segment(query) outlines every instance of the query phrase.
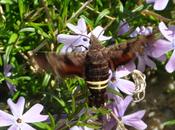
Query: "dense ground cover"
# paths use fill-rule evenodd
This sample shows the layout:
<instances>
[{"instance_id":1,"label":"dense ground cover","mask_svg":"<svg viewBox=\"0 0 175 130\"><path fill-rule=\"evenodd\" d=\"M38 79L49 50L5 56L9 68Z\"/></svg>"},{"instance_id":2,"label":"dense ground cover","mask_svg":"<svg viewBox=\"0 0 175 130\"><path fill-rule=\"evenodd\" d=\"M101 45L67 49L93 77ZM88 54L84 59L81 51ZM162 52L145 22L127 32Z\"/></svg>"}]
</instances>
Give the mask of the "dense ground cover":
<instances>
[{"instance_id":1,"label":"dense ground cover","mask_svg":"<svg viewBox=\"0 0 175 130\"><path fill-rule=\"evenodd\" d=\"M41 130L58 130L69 129L73 130L90 129L104 129L109 130L113 128L118 130L133 129L152 129L158 127L158 129L173 129L175 115L175 111L173 110L175 86L174 82L175 58L175 0L161 0L163 1L155 0L151 2L148 0L139 0L135 1L129 0L119 0L115 1L111 0L95 0L82 1L72 0L0 0L0 129L5 130L9 127L9 130L30 130L34 129ZM39 53L43 53L47 54L52 51L58 54L63 54L75 51L81 53L88 50L90 43L89 43L92 33L96 36L102 45L108 47L132 41L144 42L143 47L136 43L140 50L136 49L134 53L136 56L122 66L116 65L118 69L110 73L107 90L107 96L105 105L99 108L89 106L88 99L90 93L86 85L85 79L79 76L69 77L62 77L53 75L50 71L44 71L34 62L33 55ZM137 73L136 80L132 75ZM149 35L153 35L153 39L148 38ZM145 37L149 41L143 40ZM144 84L148 84L146 88ZM136 69L140 71L133 71Z\"/></svg>"}]
</instances>

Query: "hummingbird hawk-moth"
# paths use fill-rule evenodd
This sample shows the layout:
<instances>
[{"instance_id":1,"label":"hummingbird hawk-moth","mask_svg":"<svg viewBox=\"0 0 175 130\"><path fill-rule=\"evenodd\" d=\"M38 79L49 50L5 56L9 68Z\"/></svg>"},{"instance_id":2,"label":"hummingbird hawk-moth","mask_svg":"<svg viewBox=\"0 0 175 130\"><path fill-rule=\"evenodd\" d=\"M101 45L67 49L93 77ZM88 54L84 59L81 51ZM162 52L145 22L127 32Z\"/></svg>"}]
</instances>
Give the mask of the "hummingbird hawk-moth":
<instances>
[{"instance_id":1,"label":"hummingbird hawk-moth","mask_svg":"<svg viewBox=\"0 0 175 130\"><path fill-rule=\"evenodd\" d=\"M42 69L47 70L51 70L55 75L66 76L73 75L77 75L83 77L85 80L88 88L91 94L89 97L89 105L99 107L104 105L106 97L106 94L105 94L109 79L109 70L115 71L116 69L119 65L123 65L135 58L136 54L142 52L144 48L145 44L147 44L151 39L152 41L152 36L147 36L130 41L129 42L111 46L107 47L102 46L94 35L91 35L90 40L90 46L88 50L83 52L74 52L63 54L58 54L51 52L46 54L40 53L34 55L34 58L37 63Z\"/></svg>"}]
</instances>

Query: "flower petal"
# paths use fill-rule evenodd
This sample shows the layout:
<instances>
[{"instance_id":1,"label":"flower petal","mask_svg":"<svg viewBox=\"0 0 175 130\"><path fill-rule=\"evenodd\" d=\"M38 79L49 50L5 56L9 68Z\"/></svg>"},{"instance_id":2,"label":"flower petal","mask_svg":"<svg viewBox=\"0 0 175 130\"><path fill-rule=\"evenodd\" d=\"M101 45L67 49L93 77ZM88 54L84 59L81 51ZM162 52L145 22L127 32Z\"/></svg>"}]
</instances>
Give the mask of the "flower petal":
<instances>
[{"instance_id":1,"label":"flower petal","mask_svg":"<svg viewBox=\"0 0 175 130\"><path fill-rule=\"evenodd\" d=\"M154 7L155 10L164 10L165 9L167 5L169 0L155 0Z\"/></svg>"},{"instance_id":2,"label":"flower petal","mask_svg":"<svg viewBox=\"0 0 175 130\"><path fill-rule=\"evenodd\" d=\"M65 25L72 31L76 34L81 34L80 30L77 28L78 27L72 24L68 23Z\"/></svg>"},{"instance_id":3,"label":"flower petal","mask_svg":"<svg viewBox=\"0 0 175 130\"><path fill-rule=\"evenodd\" d=\"M116 78L119 78L129 75L136 67L134 63L135 62L129 62L129 63L118 67L116 71Z\"/></svg>"},{"instance_id":4,"label":"flower petal","mask_svg":"<svg viewBox=\"0 0 175 130\"><path fill-rule=\"evenodd\" d=\"M156 41L153 45L154 46L152 52L152 56L156 58L157 58L163 55L169 51L173 49L172 43L168 41L160 39Z\"/></svg>"},{"instance_id":5,"label":"flower petal","mask_svg":"<svg viewBox=\"0 0 175 130\"><path fill-rule=\"evenodd\" d=\"M128 32L130 27L129 28L129 24L125 21L121 21L119 25L119 27L118 36L122 35L127 32Z\"/></svg>"},{"instance_id":6,"label":"flower petal","mask_svg":"<svg viewBox=\"0 0 175 130\"><path fill-rule=\"evenodd\" d=\"M144 56L142 56L138 55L138 62L137 69L143 72L145 69L145 65Z\"/></svg>"},{"instance_id":7,"label":"flower petal","mask_svg":"<svg viewBox=\"0 0 175 130\"><path fill-rule=\"evenodd\" d=\"M21 129L17 126L19 125L13 124L12 126L7 129L10 130L19 130Z\"/></svg>"},{"instance_id":8,"label":"flower petal","mask_svg":"<svg viewBox=\"0 0 175 130\"><path fill-rule=\"evenodd\" d=\"M10 64L6 64L5 66L4 64L4 75L7 77L11 76L13 74L9 71L13 68L12 67Z\"/></svg>"},{"instance_id":9,"label":"flower petal","mask_svg":"<svg viewBox=\"0 0 175 130\"><path fill-rule=\"evenodd\" d=\"M173 32L170 28L169 30L168 28L165 24L164 22L160 22L158 28L159 26L159 29L163 36L168 40L172 42L173 40ZM159 1L160 1L161 0L159 0ZM161 1L161 3L162 3L162 2Z\"/></svg>"},{"instance_id":10,"label":"flower petal","mask_svg":"<svg viewBox=\"0 0 175 130\"><path fill-rule=\"evenodd\" d=\"M0 111L0 127L4 126L8 126L14 124L14 117L11 115L1 110Z\"/></svg>"},{"instance_id":11,"label":"flower petal","mask_svg":"<svg viewBox=\"0 0 175 130\"><path fill-rule=\"evenodd\" d=\"M115 121L112 117L110 121L109 121L104 125L102 130L112 130L115 125L117 124L116 119Z\"/></svg>"},{"instance_id":12,"label":"flower petal","mask_svg":"<svg viewBox=\"0 0 175 130\"><path fill-rule=\"evenodd\" d=\"M84 130L94 130L94 129L84 126L83 129Z\"/></svg>"},{"instance_id":13,"label":"flower petal","mask_svg":"<svg viewBox=\"0 0 175 130\"><path fill-rule=\"evenodd\" d=\"M124 99L120 98L122 97L116 96L115 101L118 111L118 113L119 117L123 117L124 114L128 106L131 102L133 99L131 96L128 96Z\"/></svg>"},{"instance_id":14,"label":"flower petal","mask_svg":"<svg viewBox=\"0 0 175 130\"><path fill-rule=\"evenodd\" d=\"M58 42L66 44L70 44L68 45L72 44L75 44L77 41L81 36L79 35L72 35L64 34L61 34L57 35L57 38Z\"/></svg>"},{"instance_id":15,"label":"flower petal","mask_svg":"<svg viewBox=\"0 0 175 130\"><path fill-rule=\"evenodd\" d=\"M82 127L78 126L74 126L69 129L71 130L94 130L94 129L84 126Z\"/></svg>"},{"instance_id":16,"label":"flower petal","mask_svg":"<svg viewBox=\"0 0 175 130\"><path fill-rule=\"evenodd\" d=\"M77 27L79 31L80 29L81 34L86 34L87 36L87 29L85 21L83 18L81 18L78 20L78 24Z\"/></svg>"},{"instance_id":17,"label":"flower petal","mask_svg":"<svg viewBox=\"0 0 175 130\"><path fill-rule=\"evenodd\" d=\"M156 64L146 55L144 55L145 64L151 68L154 69L152 68L156 68Z\"/></svg>"},{"instance_id":18,"label":"flower petal","mask_svg":"<svg viewBox=\"0 0 175 130\"><path fill-rule=\"evenodd\" d=\"M154 3L156 1L154 0L146 0L146 3Z\"/></svg>"},{"instance_id":19,"label":"flower petal","mask_svg":"<svg viewBox=\"0 0 175 130\"><path fill-rule=\"evenodd\" d=\"M24 108L25 101L24 97L20 97L17 102L16 104L10 99L7 100L7 102L13 115L15 116L13 117L17 117L17 118L22 116Z\"/></svg>"},{"instance_id":20,"label":"flower petal","mask_svg":"<svg viewBox=\"0 0 175 130\"><path fill-rule=\"evenodd\" d=\"M9 88L11 94L12 94L16 91L17 91L16 87L10 83L10 82L6 80L7 87Z\"/></svg>"},{"instance_id":21,"label":"flower petal","mask_svg":"<svg viewBox=\"0 0 175 130\"><path fill-rule=\"evenodd\" d=\"M142 35L146 36L151 34L153 29L152 27L146 27L142 26L141 25L139 34Z\"/></svg>"},{"instance_id":22,"label":"flower petal","mask_svg":"<svg viewBox=\"0 0 175 130\"><path fill-rule=\"evenodd\" d=\"M96 36L94 37L97 37L99 41L103 41L108 40L112 38L113 37L109 36L111 37L103 36L104 32L103 27L99 26L97 26L93 31L88 34L89 38L92 34Z\"/></svg>"},{"instance_id":23,"label":"flower petal","mask_svg":"<svg viewBox=\"0 0 175 130\"><path fill-rule=\"evenodd\" d=\"M87 35L87 30L85 20L82 18L81 17L78 21L78 22L77 26L73 25L74 24L67 23L67 27L71 30L76 34L82 34Z\"/></svg>"},{"instance_id":24,"label":"flower petal","mask_svg":"<svg viewBox=\"0 0 175 130\"><path fill-rule=\"evenodd\" d=\"M171 56L171 57L165 67L167 71L167 72L172 73L175 69L175 50L174 50L172 55Z\"/></svg>"},{"instance_id":25,"label":"flower petal","mask_svg":"<svg viewBox=\"0 0 175 130\"><path fill-rule=\"evenodd\" d=\"M166 60L166 55L163 55L159 57L158 56L157 60L163 62Z\"/></svg>"},{"instance_id":26,"label":"flower petal","mask_svg":"<svg viewBox=\"0 0 175 130\"><path fill-rule=\"evenodd\" d=\"M117 89L118 81L116 80L114 81L110 81L108 82L108 86L117 91L118 92L119 92L118 87Z\"/></svg>"},{"instance_id":27,"label":"flower petal","mask_svg":"<svg viewBox=\"0 0 175 130\"><path fill-rule=\"evenodd\" d=\"M39 122L44 121L49 117L46 115L40 115L40 113L43 109L43 106L40 104L36 104L30 108L23 116L23 118L24 122L28 123Z\"/></svg>"},{"instance_id":28,"label":"flower petal","mask_svg":"<svg viewBox=\"0 0 175 130\"><path fill-rule=\"evenodd\" d=\"M37 130L26 123L23 123L19 125L20 129L21 130Z\"/></svg>"},{"instance_id":29,"label":"flower petal","mask_svg":"<svg viewBox=\"0 0 175 130\"><path fill-rule=\"evenodd\" d=\"M133 82L123 79L118 79L118 86L116 87L120 88L118 89L125 93L129 95L133 95L133 94L135 90L135 84Z\"/></svg>"},{"instance_id":30,"label":"flower petal","mask_svg":"<svg viewBox=\"0 0 175 130\"><path fill-rule=\"evenodd\" d=\"M70 130L82 130L81 127L77 126L74 126L69 129Z\"/></svg>"},{"instance_id":31,"label":"flower petal","mask_svg":"<svg viewBox=\"0 0 175 130\"><path fill-rule=\"evenodd\" d=\"M83 51L87 49L89 47L90 43L89 44L90 39L85 36L77 35L69 35L61 34L57 37L61 39L58 41L64 42L64 45L62 49L61 48L61 53L65 53L73 51Z\"/></svg>"},{"instance_id":32,"label":"flower petal","mask_svg":"<svg viewBox=\"0 0 175 130\"><path fill-rule=\"evenodd\" d=\"M141 110L141 111L136 112L132 114L124 116L122 118L123 123L129 126L131 126L139 130L143 130L147 128L147 126L141 119L144 115L145 114L145 110Z\"/></svg>"}]
</instances>

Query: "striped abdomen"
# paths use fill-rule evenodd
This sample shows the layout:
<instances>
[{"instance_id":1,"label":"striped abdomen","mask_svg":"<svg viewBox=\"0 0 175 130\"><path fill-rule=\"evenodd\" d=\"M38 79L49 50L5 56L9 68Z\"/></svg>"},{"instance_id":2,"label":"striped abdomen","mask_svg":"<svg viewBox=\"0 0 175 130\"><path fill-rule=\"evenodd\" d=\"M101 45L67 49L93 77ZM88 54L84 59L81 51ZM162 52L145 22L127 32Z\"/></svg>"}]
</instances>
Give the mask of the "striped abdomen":
<instances>
[{"instance_id":1,"label":"striped abdomen","mask_svg":"<svg viewBox=\"0 0 175 130\"><path fill-rule=\"evenodd\" d=\"M92 106L100 107L100 106L104 105L105 100L106 96L105 97L106 88L108 83L109 73L109 67L107 59L106 60L102 52L98 50L92 50L87 53L85 63L85 74L86 82L91 94L89 97L89 105Z\"/></svg>"}]
</instances>

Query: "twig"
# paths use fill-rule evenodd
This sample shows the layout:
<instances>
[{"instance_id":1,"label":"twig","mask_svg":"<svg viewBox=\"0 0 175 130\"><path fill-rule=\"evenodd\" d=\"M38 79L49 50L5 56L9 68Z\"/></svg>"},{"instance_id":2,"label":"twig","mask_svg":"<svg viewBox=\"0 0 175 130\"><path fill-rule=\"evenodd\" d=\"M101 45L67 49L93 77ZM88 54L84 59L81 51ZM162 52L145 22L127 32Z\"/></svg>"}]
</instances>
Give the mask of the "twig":
<instances>
[{"instance_id":1,"label":"twig","mask_svg":"<svg viewBox=\"0 0 175 130\"><path fill-rule=\"evenodd\" d=\"M48 17L48 22L49 22L53 21L51 19L51 15L50 17L48 6L47 8L46 4L44 0L41 0L41 2L43 6L46 13L47 19Z\"/></svg>"},{"instance_id":2,"label":"twig","mask_svg":"<svg viewBox=\"0 0 175 130\"><path fill-rule=\"evenodd\" d=\"M46 39L40 43L36 48L31 51L34 53L38 52L41 48L42 48L48 43Z\"/></svg>"},{"instance_id":3,"label":"twig","mask_svg":"<svg viewBox=\"0 0 175 130\"><path fill-rule=\"evenodd\" d=\"M73 19L77 17L83 10L85 7L86 9L86 6L90 4L93 0L89 0L87 1L83 4L82 5L79 10L76 11L71 17L72 18L69 18L67 22L69 22Z\"/></svg>"},{"instance_id":4,"label":"twig","mask_svg":"<svg viewBox=\"0 0 175 130\"><path fill-rule=\"evenodd\" d=\"M145 16L146 15L148 15L153 16L162 21L166 22L170 22L172 20L167 18L166 18L154 12L148 10L144 10L140 13Z\"/></svg>"},{"instance_id":5,"label":"twig","mask_svg":"<svg viewBox=\"0 0 175 130\"><path fill-rule=\"evenodd\" d=\"M122 122L123 121L120 121L118 117L112 112L111 113L111 114L117 122L117 124L118 122L117 127L118 125L117 130L127 130Z\"/></svg>"}]
</instances>

